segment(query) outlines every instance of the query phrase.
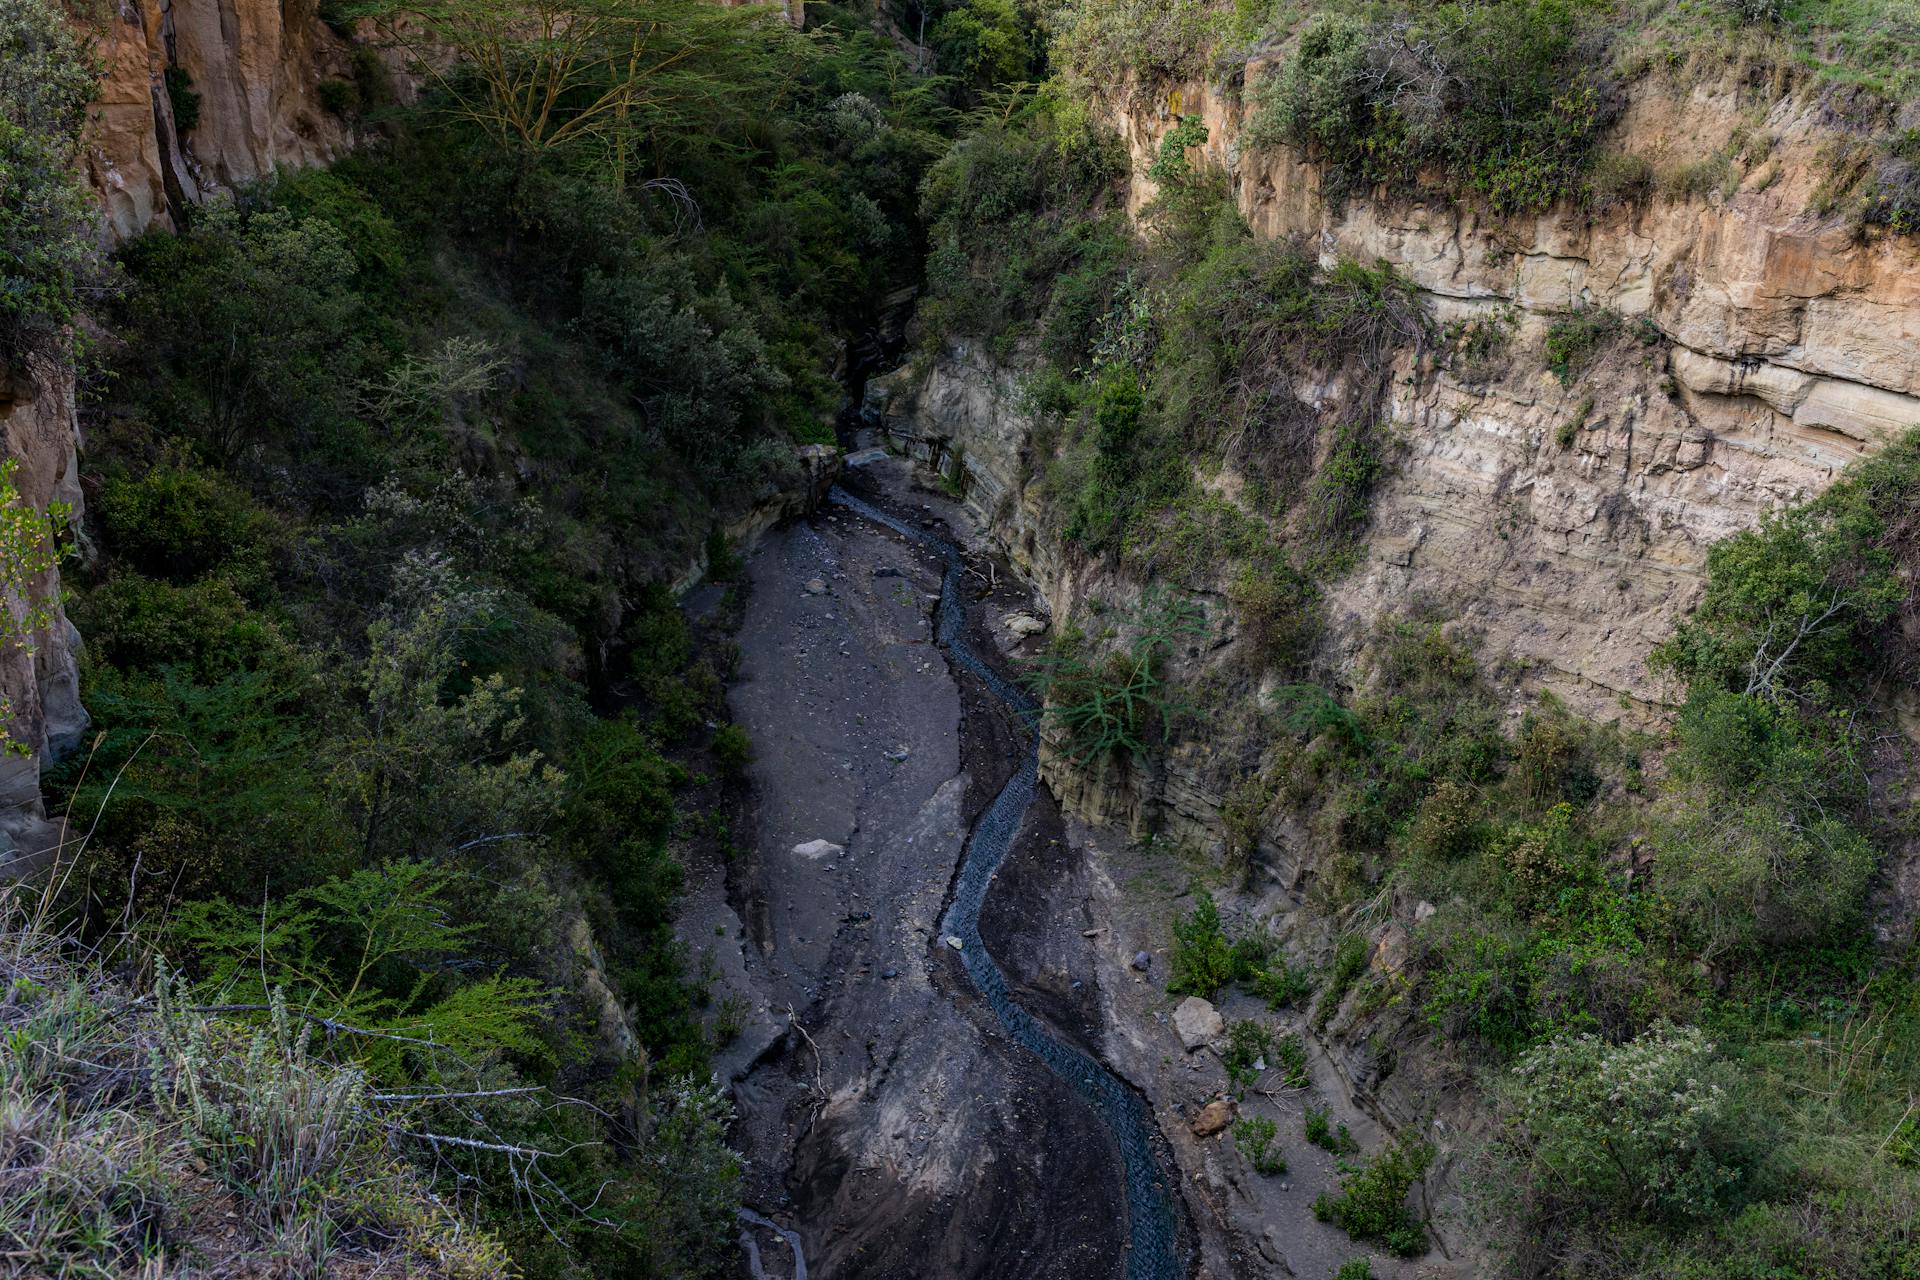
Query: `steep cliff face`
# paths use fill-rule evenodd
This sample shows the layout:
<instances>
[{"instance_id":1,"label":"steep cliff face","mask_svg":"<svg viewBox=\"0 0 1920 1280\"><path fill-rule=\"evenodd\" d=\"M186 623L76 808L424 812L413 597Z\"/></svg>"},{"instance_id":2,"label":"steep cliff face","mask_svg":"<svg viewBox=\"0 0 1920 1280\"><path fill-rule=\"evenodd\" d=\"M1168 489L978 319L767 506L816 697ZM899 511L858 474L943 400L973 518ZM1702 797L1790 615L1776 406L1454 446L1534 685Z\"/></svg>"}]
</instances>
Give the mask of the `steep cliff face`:
<instances>
[{"instance_id":1,"label":"steep cliff face","mask_svg":"<svg viewBox=\"0 0 1920 1280\"><path fill-rule=\"evenodd\" d=\"M1243 149L1245 102L1214 87L1194 84L1122 92L1102 107L1133 157L1128 206L1138 214L1156 193L1145 172L1183 113L1206 120L1205 162L1227 175L1238 207L1259 235L1302 237L1324 257L1387 262L1421 289L1441 332L1478 321L1507 335L1489 360L1401 357L1389 406L1397 444L1356 566L1329 588L1330 662L1348 662L1378 617L1422 599L1472 628L1485 668L1510 674L1516 699L1551 689L1584 715L1647 721L1677 697L1646 660L1698 596L1711 543L1827 486L1844 467L1920 420L1920 247L1912 238L1868 237L1809 211L1829 140L1812 109L1789 99L1762 112L1731 94L1644 87L1626 112L1615 145L1675 169L1722 151L1737 129L1772 139L1739 179L1703 197L1651 199L1598 216L1564 209L1537 218L1496 220L1444 199L1323 201L1319 170L1292 148ZM925 367L875 381L868 401L897 446L964 482L970 504L1062 618L1096 595L1124 605L1143 585L1062 545L1041 490L1032 423L1021 408L1022 364L955 347ZM1228 734L1177 743L1151 776L1093 777L1057 762L1048 770L1057 794L1086 816L1217 846L1223 792L1243 769ZM1622 323L1569 386L1550 372L1543 354L1550 325L1582 308L1610 308ZM1299 883L1304 844L1268 832L1267 862L1283 883ZM1242 486L1229 472L1203 478L1208 490L1234 501ZM1191 665L1205 668L1233 652L1231 629ZM1338 397L1338 385L1307 390L1312 398Z\"/></svg>"},{"instance_id":2,"label":"steep cliff face","mask_svg":"<svg viewBox=\"0 0 1920 1280\"><path fill-rule=\"evenodd\" d=\"M88 177L102 198L107 235L121 241L156 225L171 226L185 207L216 191L255 181L281 169L325 162L347 143L346 127L320 104L320 84L349 75L348 46L319 20L317 6L309 0L274 5L256 0L214 0L185 6L164 0L120 0L100 43L105 70L100 97L92 109L87 147ZM199 101L198 122L182 137L166 85L168 69L184 72Z\"/></svg>"},{"instance_id":3,"label":"steep cliff face","mask_svg":"<svg viewBox=\"0 0 1920 1280\"><path fill-rule=\"evenodd\" d=\"M9 599L1 603L18 619L29 605L52 603L49 625L20 645L0 645L0 698L6 699L8 739L26 751L0 754L0 867L50 850L58 835L45 820L40 791L41 764L78 746L88 721L79 699L78 636L59 604L59 570L53 567L27 584L28 601ZM55 501L68 503L76 517L80 511L73 382L70 371L39 366L9 372L0 367L0 445L6 458L19 462L14 481L22 502L41 512Z\"/></svg>"},{"instance_id":4,"label":"steep cliff face","mask_svg":"<svg viewBox=\"0 0 1920 1280\"><path fill-rule=\"evenodd\" d=\"M1188 84L1143 105L1140 94L1107 107L1142 175L1181 106L1209 124L1206 159L1229 175L1236 201L1257 234L1306 237L1322 254L1389 263L1424 291L1441 323L1507 313L1517 322L1508 367L1472 381L1452 372L1399 388L1392 411L1405 447L1376 507L1367 565L1337 589L1332 614L1345 633L1398 600L1429 595L1485 631L1488 657L1534 665L1540 682L1591 713L1626 697L1646 703L1662 696L1643 659L1697 595L1707 545L1775 507L1822 490L1845 465L1920 420L1920 247L1910 238L1867 238L1808 211L1830 166L1821 151L1831 140L1810 106L1790 98L1760 110L1731 92L1649 86L1637 92L1619 128L1618 146L1670 172L1723 151L1737 132L1773 140L1728 194L1648 201L1599 216L1563 209L1532 219L1494 221L1450 201L1357 200L1338 210L1322 200L1319 171L1291 147L1242 150L1246 107L1211 88ZM1643 338L1569 388L1545 370L1538 353L1551 318L1592 305L1638 322ZM1151 179L1135 177L1128 198L1137 211L1155 194Z\"/></svg>"},{"instance_id":5,"label":"steep cliff face","mask_svg":"<svg viewBox=\"0 0 1920 1280\"><path fill-rule=\"evenodd\" d=\"M1595 217L1568 209L1525 220L1495 220L1447 200L1356 199L1337 209L1322 199L1319 171L1293 148L1242 149L1246 105L1209 85L1123 94L1104 106L1135 162L1127 202L1138 213L1156 193L1146 170L1181 113L1203 117L1209 138L1194 154L1228 175L1237 204L1257 234L1305 238L1325 257L1387 262L1422 290L1439 325L1488 321L1511 328L1505 352L1489 366L1422 375L1403 357L1391 408L1400 448L1374 507L1365 563L1335 587L1330 610L1337 634L1350 651L1370 618L1408 598L1429 597L1484 632L1486 658L1530 667L1533 680L1590 713L1664 700L1644 658L1698 594L1707 546L1772 509L1822 490L1844 466L1920 420L1920 249L1911 238L1870 237L1806 211L1824 172L1824 136L1811 108L1785 100L1763 115L1771 147L1730 194L1649 201ZM1025 439L1010 375L964 353L950 353L922 386L882 388L906 434L950 443L979 488L981 509L1006 518L1023 504ZM1622 146L1668 167L1720 151L1736 129L1754 130L1755 111L1730 95L1653 89L1636 97L1620 130ZM1541 351L1553 319L1587 306L1617 311L1630 329L1571 387L1547 370ZM1013 519L1009 548L1070 606L1071 570L1028 519Z\"/></svg>"}]
</instances>

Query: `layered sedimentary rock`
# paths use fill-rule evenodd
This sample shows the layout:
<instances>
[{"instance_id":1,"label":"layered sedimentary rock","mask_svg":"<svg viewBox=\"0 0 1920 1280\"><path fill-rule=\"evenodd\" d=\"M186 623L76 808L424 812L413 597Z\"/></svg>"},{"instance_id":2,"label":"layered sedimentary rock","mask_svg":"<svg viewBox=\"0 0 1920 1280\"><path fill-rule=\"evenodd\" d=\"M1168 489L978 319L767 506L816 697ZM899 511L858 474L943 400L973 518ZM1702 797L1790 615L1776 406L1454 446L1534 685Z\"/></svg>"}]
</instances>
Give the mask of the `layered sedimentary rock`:
<instances>
[{"instance_id":1,"label":"layered sedimentary rock","mask_svg":"<svg viewBox=\"0 0 1920 1280\"><path fill-rule=\"evenodd\" d=\"M1824 137L1810 107L1782 101L1764 119L1772 150L1729 195L1640 202L1598 216L1565 207L1535 218L1497 220L1449 199L1359 198L1336 207L1323 200L1320 170L1292 148L1243 149L1243 101L1202 85L1125 93L1105 106L1134 158L1129 207L1142 211L1156 192L1144 172L1183 111L1206 120L1209 140L1192 155L1227 173L1238 206L1258 235L1302 237L1324 257L1387 262L1424 292L1438 324L1505 317L1513 336L1492 368L1421 373L1404 357L1390 406L1399 444L1374 509L1365 564L1334 587L1330 618L1348 652L1378 614L1424 596L1479 629L1488 660L1511 659L1585 712L1616 714L1622 697L1647 711L1668 696L1645 659L1699 593L1708 545L1779 507L1821 491L1844 467L1920 420L1920 244L1912 237L1869 236L1809 211ZM917 384L896 376L876 391L898 437L932 459L944 451L966 468L979 505L1060 609L1076 602L1075 566L1042 534L1013 372L954 350ZM1726 94L1645 89L1630 107L1614 144L1657 165L1682 165L1721 148L1736 128L1754 129L1754 109ZM1551 320L1585 306L1613 309L1631 333L1569 386L1547 371L1540 347Z\"/></svg>"},{"instance_id":2,"label":"layered sedimentary rock","mask_svg":"<svg viewBox=\"0 0 1920 1280\"><path fill-rule=\"evenodd\" d=\"M1731 91L1639 88L1611 144L1668 172L1718 153L1736 134L1773 140L1732 188L1698 198L1645 200L1598 215L1562 207L1535 218L1496 220L1448 200L1358 199L1336 208L1322 198L1321 172L1294 148L1243 149L1245 103L1192 84L1159 95L1133 94L1108 105L1142 175L1182 104L1209 124L1204 158L1228 173L1236 201L1257 234L1304 237L1325 256L1387 262L1426 293L1439 322L1511 314L1517 326L1506 368L1474 382L1444 373L1398 389L1392 410L1405 446L1377 503L1368 565L1336 590L1333 618L1350 640L1363 621L1416 594L1432 597L1485 632L1487 656L1534 665L1539 681L1592 713L1625 697L1645 703L1663 695L1644 658L1699 593L1707 546L1772 509L1821 491L1845 465L1920 421L1920 241L1873 235L1811 211L1830 137L1812 105L1790 98L1763 110ZM1590 305L1618 311L1642 336L1569 387L1544 370L1538 347L1551 318ZM1128 201L1138 211L1155 193L1150 179L1136 177Z\"/></svg>"},{"instance_id":3,"label":"layered sedimentary rock","mask_svg":"<svg viewBox=\"0 0 1920 1280\"><path fill-rule=\"evenodd\" d=\"M43 856L58 843L57 830L45 821L40 792L41 765L77 747L88 722L79 698L78 637L61 607L59 570L54 567L26 582L23 600L10 595L0 603L12 620L7 634L20 642L0 644L0 691L7 747L0 755L0 868ZM73 384L69 371L32 360L25 367L0 368L0 449L19 465L12 476L21 504L43 513L54 502L66 503L76 518L80 511ZM21 635L29 615L50 604L48 626Z\"/></svg>"}]
</instances>

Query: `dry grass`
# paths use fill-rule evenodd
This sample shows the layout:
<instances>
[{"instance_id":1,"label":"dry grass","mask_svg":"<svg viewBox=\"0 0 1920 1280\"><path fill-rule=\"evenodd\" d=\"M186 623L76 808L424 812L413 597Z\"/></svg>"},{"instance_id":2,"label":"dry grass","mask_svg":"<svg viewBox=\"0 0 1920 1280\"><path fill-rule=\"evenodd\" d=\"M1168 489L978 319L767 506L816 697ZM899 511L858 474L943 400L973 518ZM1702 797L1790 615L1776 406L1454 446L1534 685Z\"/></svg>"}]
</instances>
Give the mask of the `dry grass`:
<instances>
[{"instance_id":1,"label":"dry grass","mask_svg":"<svg viewBox=\"0 0 1920 1280\"><path fill-rule=\"evenodd\" d=\"M439 1202L392 1145L393 1118L370 1106L364 1073L314 1054L304 1025L276 1004L263 1026L252 1026L188 1009L160 965L156 980L135 985L115 976L101 958L42 926L6 891L0 891L0 1276L142 1277L181 1274L275 1277L390 1275L460 1280L507 1275L503 1248Z\"/></svg>"}]
</instances>

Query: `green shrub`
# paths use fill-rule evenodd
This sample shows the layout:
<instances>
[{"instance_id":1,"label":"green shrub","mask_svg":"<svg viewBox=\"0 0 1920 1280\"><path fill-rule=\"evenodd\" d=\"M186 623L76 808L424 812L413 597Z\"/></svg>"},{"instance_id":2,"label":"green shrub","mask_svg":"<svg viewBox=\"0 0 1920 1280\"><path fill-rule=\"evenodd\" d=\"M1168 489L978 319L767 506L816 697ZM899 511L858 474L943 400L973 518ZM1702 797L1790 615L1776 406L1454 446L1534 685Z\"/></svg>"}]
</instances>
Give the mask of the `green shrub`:
<instances>
[{"instance_id":1,"label":"green shrub","mask_svg":"<svg viewBox=\"0 0 1920 1280\"><path fill-rule=\"evenodd\" d=\"M1339 1225L1351 1238L1375 1240L1399 1256L1413 1256L1425 1250L1424 1224L1407 1207L1406 1202L1413 1183L1424 1176L1433 1154L1430 1147L1402 1143L1386 1150L1361 1167L1343 1166L1340 1195L1321 1194L1312 1204L1316 1218Z\"/></svg>"},{"instance_id":2,"label":"green shrub","mask_svg":"<svg viewBox=\"0 0 1920 1280\"><path fill-rule=\"evenodd\" d=\"M1503 306L1486 315L1449 321L1441 334L1439 359L1453 376L1470 385L1484 383L1505 369L1512 336L1518 322L1517 310L1509 306Z\"/></svg>"},{"instance_id":3,"label":"green shrub","mask_svg":"<svg viewBox=\"0 0 1920 1280\"><path fill-rule=\"evenodd\" d=\"M80 28L58 4L40 0L13 0L0 11L0 61L9 71L0 81L0 349L11 377L26 377L21 357L36 352L62 357L72 345L71 322L83 288L100 281L100 258L93 229L99 212L76 163L88 106L98 94L102 64Z\"/></svg>"},{"instance_id":4,"label":"green shrub","mask_svg":"<svg viewBox=\"0 0 1920 1280\"><path fill-rule=\"evenodd\" d=\"M1900 580L1920 559L1912 497L1920 470L1920 433L1910 432L1850 469L1818 499L1768 516L1760 525L1717 542L1708 553L1708 585L1695 611L1654 654L1655 662L1675 671L1692 685L1706 684L1771 697L1860 670L1862 641L1893 617L1905 595Z\"/></svg>"},{"instance_id":5,"label":"green shrub","mask_svg":"<svg viewBox=\"0 0 1920 1280\"><path fill-rule=\"evenodd\" d=\"M1601 152L1590 161L1585 188L1585 199L1589 210L1596 214L1604 214L1618 207L1644 204L1654 193L1655 179L1652 163L1644 157L1633 153Z\"/></svg>"},{"instance_id":6,"label":"green shrub","mask_svg":"<svg viewBox=\"0 0 1920 1280\"><path fill-rule=\"evenodd\" d=\"M661 584L651 584L643 593L633 619L622 634L629 647L631 672L645 685L676 678L685 670L693 656L693 640L684 616L670 592Z\"/></svg>"},{"instance_id":7,"label":"green shrub","mask_svg":"<svg viewBox=\"0 0 1920 1280\"><path fill-rule=\"evenodd\" d=\"M1262 85L1252 138L1310 144L1329 167L1328 193L1336 200L1382 182L1412 183L1427 166L1441 168L1458 187L1479 193L1502 214L1537 211L1578 190L1597 141L1615 114L1615 87L1598 71L1598 28L1582 23L1578 8L1561 0L1503 0L1483 6L1443 5L1412 18L1322 12L1307 23L1291 61Z\"/></svg>"},{"instance_id":8,"label":"green shrub","mask_svg":"<svg viewBox=\"0 0 1920 1280\"><path fill-rule=\"evenodd\" d=\"M200 95L192 89L191 75L184 67L168 66L164 73L164 85L178 135L183 138L196 128L200 115L202 100Z\"/></svg>"},{"instance_id":9,"label":"green shrub","mask_svg":"<svg viewBox=\"0 0 1920 1280\"><path fill-rule=\"evenodd\" d=\"M1591 415L1594 405L1593 397L1589 396L1582 400L1571 415L1560 424L1556 431L1555 443L1563 451L1571 449L1577 441L1580 432L1586 425Z\"/></svg>"},{"instance_id":10,"label":"green shrub","mask_svg":"<svg viewBox=\"0 0 1920 1280\"><path fill-rule=\"evenodd\" d=\"M1334 1276L1334 1280L1372 1280L1371 1264L1367 1258L1361 1257L1348 1260L1342 1264Z\"/></svg>"},{"instance_id":11,"label":"green shrub","mask_svg":"<svg viewBox=\"0 0 1920 1280\"><path fill-rule=\"evenodd\" d=\"M239 463L254 445L283 460L297 452L317 494L338 493L344 479L357 497L373 477L343 465L357 447L353 399L369 356L360 298L353 289L357 263L343 235L330 223L276 208L248 214L230 205L203 209L187 237L150 233L126 248L124 260L139 284L128 299L129 389L160 420L195 443L200 456L223 466ZM368 468L362 454L350 459L357 468Z\"/></svg>"},{"instance_id":12,"label":"green shrub","mask_svg":"<svg viewBox=\"0 0 1920 1280\"><path fill-rule=\"evenodd\" d=\"M1322 590L1318 583L1286 557L1270 557L1244 565L1229 584L1229 599L1257 662L1263 668L1294 669L1305 663L1320 635Z\"/></svg>"},{"instance_id":13,"label":"green shrub","mask_svg":"<svg viewBox=\"0 0 1920 1280\"><path fill-rule=\"evenodd\" d=\"M676 822L675 792L687 783L685 768L661 755L660 749L629 716L596 722L576 743L566 759L566 782L561 804L561 829L571 850L606 882L620 911L644 929L667 923L684 874L668 852L666 841Z\"/></svg>"},{"instance_id":14,"label":"green shrub","mask_svg":"<svg viewBox=\"0 0 1920 1280\"><path fill-rule=\"evenodd\" d=\"M1248 981L1248 986L1252 994L1266 1001L1271 1009L1278 1010L1302 1002L1311 995L1313 988L1311 972L1304 967L1290 965L1283 960L1269 962L1256 970Z\"/></svg>"},{"instance_id":15,"label":"green shrub","mask_svg":"<svg viewBox=\"0 0 1920 1280\"><path fill-rule=\"evenodd\" d=\"M1486 919L1463 919L1451 912L1443 929L1430 930L1428 966L1423 1012L1428 1023L1454 1041L1476 1040L1500 1053L1516 1052L1532 1042L1537 1030L1532 989L1533 956L1526 940L1511 929L1494 927Z\"/></svg>"},{"instance_id":16,"label":"green shrub","mask_svg":"<svg viewBox=\"0 0 1920 1280\"><path fill-rule=\"evenodd\" d=\"M1331 1124L1327 1109L1308 1107L1304 1115L1304 1135L1309 1142L1338 1157L1354 1153L1358 1148L1345 1123Z\"/></svg>"},{"instance_id":17,"label":"green shrub","mask_svg":"<svg viewBox=\"0 0 1920 1280\"><path fill-rule=\"evenodd\" d=\"M715 731L711 746L716 764L724 776L732 778L742 777L754 754L749 736L744 728L736 723L730 722L721 726Z\"/></svg>"},{"instance_id":18,"label":"green shrub","mask_svg":"<svg viewBox=\"0 0 1920 1280\"><path fill-rule=\"evenodd\" d=\"M1260 1176L1272 1177L1286 1174L1288 1165L1283 1154L1276 1145L1277 1125L1272 1119L1265 1117L1250 1117L1236 1121L1233 1131L1236 1145Z\"/></svg>"},{"instance_id":19,"label":"green shrub","mask_svg":"<svg viewBox=\"0 0 1920 1280\"><path fill-rule=\"evenodd\" d=\"M1265 1065L1266 1055L1272 1050L1274 1038L1271 1030L1256 1020L1247 1019L1234 1021L1229 1027L1227 1047L1222 1056L1223 1064L1231 1081L1241 1086L1250 1085L1258 1078Z\"/></svg>"},{"instance_id":20,"label":"green shrub","mask_svg":"<svg viewBox=\"0 0 1920 1280\"><path fill-rule=\"evenodd\" d=\"M1204 145L1208 139L1208 128L1198 116L1184 116L1161 140L1156 158L1147 168L1147 177L1158 183L1175 183L1186 179L1193 171L1185 153L1190 148Z\"/></svg>"},{"instance_id":21,"label":"green shrub","mask_svg":"<svg viewBox=\"0 0 1920 1280\"><path fill-rule=\"evenodd\" d=\"M362 107L362 90L357 80L332 78L320 81L317 87L318 100L323 109L333 115L344 119L356 116Z\"/></svg>"},{"instance_id":22,"label":"green shrub","mask_svg":"<svg viewBox=\"0 0 1920 1280\"><path fill-rule=\"evenodd\" d=\"M123 669L155 669L177 665L193 672L196 678L210 683L234 672L253 671L285 674L296 665L292 647L275 620L250 608L231 583L218 577L184 585L144 578L130 572L109 579L76 600L72 612L87 638L92 660Z\"/></svg>"},{"instance_id":23,"label":"green shrub","mask_svg":"<svg viewBox=\"0 0 1920 1280\"><path fill-rule=\"evenodd\" d=\"M1345 934L1338 940L1329 970L1328 983L1322 998L1324 1003L1337 1006L1351 986L1367 969L1371 949L1365 937L1358 934Z\"/></svg>"},{"instance_id":24,"label":"green shrub","mask_svg":"<svg viewBox=\"0 0 1920 1280\"><path fill-rule=\"evenodd\" d=\"M1549 326L1544 349L1546 365L1564 386L1576 382L1593 361L1623 330L1619 314L1601 307L1584 307L1559 317Z\"/></svg>"},{"instance_id":25,"label":"green shrub","mask_svg":"<svg viewBox=\"0 0 1920 1280\"><path fill-rule=\"evenodd\" d=\"M1180 641L1204 631L1204 619L1198 607L1164 592L1148 599L1129 621L1133 636L1123 649L1113 650L1100 657L1086 656L1071 638L1062 637L1030 666L1025 678L1044 703L1046 718L1063 733L1072 756L1082 764L1122 752L1138 759L1146 753L1148 736L1155 726L1166 733L1175 707L1163 676L1164 661Z\"/></svg>"},{"instance_id":26,"label":"green shrub","mask_svg":"<svg viewBox=\"0 0 1920 1280\"><path fill-rule=\"evenodd\" d=\"M1410 852L1447 862L1462 857L1479 848L1486 838L1485 802L1476 789L1450 779L1443 779L1437 783L1421 803L1407 842Z\"/></svg>"},{"instance_id":27,"label":"green shrub","mask_svg":"<svg viewBox=\"0 0 1920 1280\"><path fill-rule=\"evenodd\" d=\"M110 553L142 574L180 584L215 570L224 570L239 586L261 586L278 537L276 522L242 489L218 471L194 465L188 458L175 456L153 466L136 479L120 468L106 474L89 512Z\"/></svg>"},{"instance_id":28,"label":"green shrub","mask_svg":"<svg viewBox=\"0 0 1920 1280\"><path fill-rule=\"evenodd\" d=\"M1298 1033L1289 1033L1279 1038L1275 1046L1276 1059L1284 1086L1295 1089L1305 1089L1310 1081L1305 1047Z\"/></svg>"},{"instance_id":29,"label":"green shrub","mask_svg":"<svg viewBox=\"0 0 1920 1280\"><path fill-rule=\"evenodd\" d=\"M1175 918L1172 927L1174 942L1171 960L1172 975L1168 988L1170 993L1196 995L1210 1000L1234 978L1232 947L1221 925L1217 906L1210 894L1201 890L1191 911Z\"/></svg>"},{"instance_id":30,"label":"green shrub","mask_svg":"<svg viewBox=\"0 0 1920 1280\"><path fill-rule=\"evenodd\" d=\"M1662 1024L1625 1044L1613 1045L1590 1035L1559 1037L1526 1054L1514 1066L1508 1092L1507 1156L1521 1187L1544 1215L1597 1215L1610 1220L1673 1223L1713 1216L1739 1203L1765 1140L1754 1113L1743 1105L1743 1083L1700 1030Z\"/></svg>"}]
</instances>

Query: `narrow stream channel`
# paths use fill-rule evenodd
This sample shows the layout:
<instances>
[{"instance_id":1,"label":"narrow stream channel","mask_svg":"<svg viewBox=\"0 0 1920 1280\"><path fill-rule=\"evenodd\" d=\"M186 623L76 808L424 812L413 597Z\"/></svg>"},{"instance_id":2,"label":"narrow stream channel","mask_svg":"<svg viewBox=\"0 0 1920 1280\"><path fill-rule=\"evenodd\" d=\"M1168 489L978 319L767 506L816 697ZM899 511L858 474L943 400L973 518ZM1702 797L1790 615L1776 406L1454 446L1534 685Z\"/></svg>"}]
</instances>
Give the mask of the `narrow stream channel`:
<instances>
[{"instance_id":1,"label":"narrow stream channel","mask_svg":"<svg viewBox=\"0 0 1920 1280\"><path fill-rule=\"evenodd\" d=\"M977 989L1013 1039L1037 1056L1095 1110L1117 1141L1124 1169L1128 1223L1127 1280L1175 1280L1179 1275L1175 1222L1168 1182L1153 1151L1151 1117L1139 1096L1101 1063L1054 1038L1044 1025L1011 998L1005 976L985 947L979 932L979 916L994 875L1007 855L1037 784L1038 738L1032 736L1020 764L968 837L953 898L943 919L943 932L960 939L963 963ZM936 640L948 654L1030 724L1040 709L1032 697L1004 677L974 651L966 635L961 601L962 553L952 542L908 525L835 486L828 500L937 552L946 567L936 615Z\"/></svg>"}]
</instances>

